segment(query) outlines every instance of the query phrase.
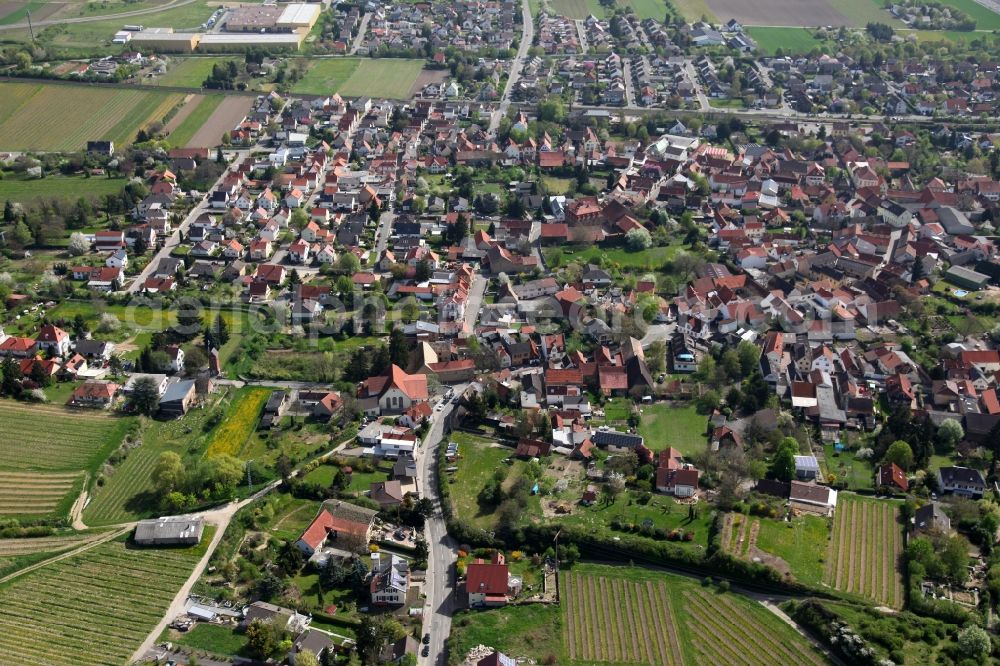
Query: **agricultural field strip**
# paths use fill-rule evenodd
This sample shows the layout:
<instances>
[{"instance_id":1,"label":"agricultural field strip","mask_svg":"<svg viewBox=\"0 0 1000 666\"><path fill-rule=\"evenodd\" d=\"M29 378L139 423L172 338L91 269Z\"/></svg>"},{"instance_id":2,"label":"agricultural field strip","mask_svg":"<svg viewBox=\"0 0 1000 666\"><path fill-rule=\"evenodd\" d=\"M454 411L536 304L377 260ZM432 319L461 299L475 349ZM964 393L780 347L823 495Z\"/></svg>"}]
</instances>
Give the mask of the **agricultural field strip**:
<instances>
[{"instance_id":1,"label":"agricultural field strip","mask_svg":"<svg viewBox=\"0 0 1000 666\"><path fill-rule=\"evenodd\" d=\"M680 646L680 637L675 614L673 610L669 595L669 591L663 581L659 581L657 587L658 594L660 595L660 602L657 607L664 609L664 620L666 631L666 635L669 640L669 647L673 659L672 663L678 666L683 666L684 661Z\"/></svg>"},{"instance_id":2,"label":"agricultural field strip","mask_svg":"<svg viewBox=\"0 0 1000 666\"><path fill-rule=\"evenodd\" d=\"M606 648L606 660L611 661L615 661L619 660L620 653L615 634L614 627L609 616L607 605L607 596L604 577L594 580L595 601L598 611L598 620L607 635Z\"/></svg>"},{"instance_id":3,"label":"agricultural field strip","mask_svg":"<svg viewBox=\"0 0 1000 666\"><path fill-rule=\"evenodd\" d=\"M658 601L657 596L654 590L652 581L647 581L644 587L640 586L639 593L643 594L649 598L654 628L655 628L655 638L659 653L661 663L665 665L673 665L672 655L669 652L669 638L668 633L663 624L663 620L662 616L663 608Z\"/></svg>"},{"instance_id":4,"label":"agricultural field strip","mask_svg":"<svg viewBox=\"0 0 1000 666\"><path fill-rule=\"evenodd\" d=\"M79 547L100 539L105 533L98 532L91 535L80 537L72 536L4 539L0 540L0 557L7 557L51 551L55 552Z\"/></svg>"},{"instance_id":5,"label":"agricultural field strip","mask_svg":"<svg viewBox=\"0 0 1000 666\"><path fill-rule=\"evenodd\" d=\"M722 627L722 631L741 644L748 643L762 649L771 659L762 663L793 663L810 662L818 666L824 663L817 655L809 651L789 648L762 623L750 617L729 598L722 596L711 597L703 593L692 593L691 597L698 597L697 601L693 601L693 605L700 607L708 618L729 618L742 617L743 621L739 623L728 623Z\"/></svg>"},{"instance_id":6,"label":"agricultural field strip","mask_svg":"<svg viewBox=\"0 0 1000 666\"><path fill-rule=\"evenodd\" d=\"M745 641L736 636L734 631L727 624L719 620L718 610L712 608L710 602L703 602L698 599L699 595L692 592L685 595L687 600L686 609L690 618L694 620L707 631L702 636L705 643L715 645L718 653L725 654L725 658L716 663L744 664L753 665L759 664L764 665L772 662L762 659L758 661L750 658L752 642L748 645ZM776 655L766 655L771 658Z\"/></svg>"},{"instance_id":7,"label":"agricultural field strip","mask_svg":"<svg viewBox=\"0 0 1000 666\"><path fill-rule=\"evenodd\" d=\"M654 659L652 651L648 641L640 640L639 631L640 624L639 623L638 603L632 604L637 601L631 591L632 583L624 581L622 583L629 619L634 639L639 647L636 652L639 659L648 663L653 663Z\"/></svg>"},{"instance_id":8,"label":"agricultural field strip","mask_svg":"<svg viewBox=\"0 0 1000 666\"><path fill-rule=\"evenodd\" d=\"M636 602L636 606L639 613L640 626L645 627L650 626L651 618L647 616L647 611L650 611L646 603L641 594L637 583L633 583L633 588L630 595ZM649 652L651 659L650 663L656 663L657 656L655 653L660 652L659 646L648 645L647 649Z\"/></svg>"},{"instance_id":9,"label":"agricultural field strip","mask_svg":"<svg viewBox=\"0 0 1000 666\"><path fill-rule=\"evenodd\" d=\"M606 625L602 624L599 619L597 611L597 603L594 585L594 577L588 576L585 580L587 590L586 595L586 599L590 612L590 626L595 627L603 634L603 630L606 629ZM603 644L604 640L594 640L593 658L600 661L604 659L605 652Z\"/></svg>"},{"instance_id":10,"label":"agricultural field strip","mask_svg":"<svg viewBox=\"0 0 1000 666\"><path fill-rule=\"evenodd\" d=\"M565 613L566 617L564 624L563 637L566 642L566 649L569 653L569 657L571 661L576 659L576 631L577 613ZM574 599L573 590L573 573L565 573L562 582L562 590L560 591L561 601L564 608L572 608Z\"/></svg>"},{"instance_id":11,"label":"agricultural field strip","mask_svg":"<svg viewBox=\"0 0 1000 666\"><path fill-rule=\"evenodd\" d=\"M129 455L105 486L102 493L98 493L87 510L88 518L97 522L113 522L127 519L132 515L123 508L126 500L134 496L147 484L159 455L140 447ZM125 475L126 482L116 482L119 475Z\"/></svg>"},{"instance_id":12,"label":"agricultural field strip","mask_svg":"<svg viewBox=\"0 0 1000 666\"><path fill-rule=\"evenodd\" d=\"M718 664L744 664L748 663L742 656L734 651L723 639L719 632L708 620L704 618L700 610L695 609L691 604L690 593L685 593L687 618L689 624L693 624L692 631L694 635L693 643L696 650L706 657L707 661L701 662L707 665Z\"/></svg>"}]
</instances>

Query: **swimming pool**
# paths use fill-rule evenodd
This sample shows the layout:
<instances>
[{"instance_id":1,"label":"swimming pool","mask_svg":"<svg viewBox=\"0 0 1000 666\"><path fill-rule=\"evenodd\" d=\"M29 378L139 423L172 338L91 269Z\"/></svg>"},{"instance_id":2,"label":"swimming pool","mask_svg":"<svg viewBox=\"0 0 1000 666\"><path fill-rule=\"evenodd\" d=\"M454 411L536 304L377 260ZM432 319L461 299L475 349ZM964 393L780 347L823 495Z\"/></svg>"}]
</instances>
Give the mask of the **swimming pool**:
<instances>
[{"instance_id":1,"label":"swimming pool","mask_svg":"<svg viewBox=\"0 0 1000 666\"><path fill-rule=\"evenodd\" d=\"M955 296L961 298L967 296L969 292L966 290L955 290L953 293Z\"/></svg>"}]
</instances>

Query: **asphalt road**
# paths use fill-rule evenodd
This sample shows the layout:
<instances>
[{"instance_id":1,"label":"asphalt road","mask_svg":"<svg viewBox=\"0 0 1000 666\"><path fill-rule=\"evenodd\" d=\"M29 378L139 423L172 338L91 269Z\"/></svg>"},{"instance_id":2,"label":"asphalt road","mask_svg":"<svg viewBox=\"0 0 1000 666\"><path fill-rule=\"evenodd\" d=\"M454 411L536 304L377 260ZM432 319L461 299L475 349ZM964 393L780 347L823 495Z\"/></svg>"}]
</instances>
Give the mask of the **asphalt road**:
<instances>
[{"instance_id":1,"label":"asphalt road","mask_svg":"<svg viewBox=\"0 0 1000 666\"><path fill-rule=\"evenodd\" d=\"M500 104L490 117L489 133L493 133L497 130L500 120L505 116L510 105L512 92L519 79L523 65L533 41L534 33L533 18L528 0L522 0L522 35L517 53L511 65L511 69Z\"/></svg>"},{"instance_id":2,"label":"asphalt road","mask_svg":"<svg viewBox=\"0 0 1000 666\"><path fill-rule=\"evenodd\" d=\"M441 411L435 411L430 429L415 457L419 469L418 487L422 496L432 501L434 508L433 513L425 522L425 534L429 547L428 567L426 572L424 616L423 620L424 632L431 634L428 657L420 656L417 663L423 666L444 666L448 660L444 644L450 633L451 618L455 610L453 575L452 565L457 556L457 543L448 535L438 491L437 458L439 448L444 443L444 423L454 407L449 400ZM468 384L454 386L455 395L460 395Z\"/></svg>"},{"instance_id":3,"label":"asphalt road","mask_svg":"<svg viewBox=\"0 0 1000 666\"><path fill-rule=\"evenodd\" d=\"M171 252L180 244L180 232L186 233L191 224L203 213L212 212L206 195L185 218L181 223L165 241L162 247L152 258L140 274L136 276L125 291L131 294L139 293L148 277L152 275L162 259L169 257ZM236 165L242 162L245 156L249 154L249 150L236 151L236 157L208 191L209 193L218 188L229 173L232 165Z\"/></svg>"}]
</instances>

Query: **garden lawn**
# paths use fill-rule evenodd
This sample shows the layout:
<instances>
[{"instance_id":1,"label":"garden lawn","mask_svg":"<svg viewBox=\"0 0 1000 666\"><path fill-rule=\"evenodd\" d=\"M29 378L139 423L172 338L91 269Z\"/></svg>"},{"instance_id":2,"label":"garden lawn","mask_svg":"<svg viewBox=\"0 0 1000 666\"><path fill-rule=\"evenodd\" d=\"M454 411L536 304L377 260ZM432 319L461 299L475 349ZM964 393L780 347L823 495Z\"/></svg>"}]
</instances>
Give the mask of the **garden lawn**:
<instances>
[{"instance_id":1,"label":"garden lawn","mask_svg":"<svg viewBox=\"0 0 1000 666\"><path fill-rule=\"evenodd\" d=\"M122 178L89 177L75 176L51 176L40 179L23 179L8 175L0 181L0 201L9 201L25 204L35 204L38 200L49 199L76 200L81 197L93 199L109 194L117 194L121 192L127 181Z\"/></svg>"},{"instance_id":2,"label":"garden lawn","mask_svg":"<svg viewBox=\"0 0 1000 666\"><path fill-rule=\"evenodd\" d=\"M624 536L624 532L613 530L610 526L616 517L622 522L640 526L647 521L655 528L661 528L669 532L676 530L695 533L692 541L678 541L673 543L679 546L707 548L711 529L715 513L708 505L702 504L697 506L694 520L689 520L689 512L688 505L681 505L668 496L654 494L647 505L638 504L638 494L633 491L628 491L620 496L614 504L604 505L600 502L588 507L580 505L573 508L573 512L558 519L559 523L571 526L584 527L593 534L607 539L617 536Z\"/></svg>"},{"instance_id":3,"label":"garden lawn","mask_svg":"<svg viewBox=\"0 0 1000 666\"><path fill-rule=\"evenodd\" d=\"M472 648L479 645L493 646L508 655L530 655L540 662L548 655L561 655L565 653L561 640L563 619L559 605L532 604L480 611L465 611L455 616L448 642L452 654L465 655ZM559 664L565 663L560 659Z\"/></svg>"},{"instance_id":4,"label":"garden lawn","mask_svg":"<svg viewBox=\"0 0 1000 666\"><path fill-rule=\"evenodd\" d=\"M758 548L781 558L788 564L796 580L801 583L817 588L822 584L830 529L827 519L810 515L805 515L790 522L750 517L750 520L759 520L759 528L756 544Z\"/></svg>"},{"instance_id":5,"label":"garden lawn","mask_svg":"<svg viewBox=\"0 0 1000 666\"><path fill-rule=\"evenodd\" d=\"M749 27L748 34L757 42L760 53L773 55L779 47L787 54L807 54L814 48L823 44L822 40L815 38L808 28L797 27Z\"/></svg>"},{"instance_id":6,"label":"garden lawn","mask_svg":"<svg viewBox=\"0 0 1000 666\"><path fill-rule=\"evenodd\" d=\"M489 446L489 441L463 432L454 432L449 438L459 444L459 453L461 457L455 464L459 469L450 477L450 497L456 516L480 528L487 529L494 525L495 515L492 509L484 512L477 500L478 494L497 468L504 465L503 460L511 456L513 451L507 448L500 448Z\"/></svg>"},{"instance_id":7,"label":"garden lawn","mask_svg":"<svg viewBox=\"0 0 1000 666\"><path fill-rule=\"evenodd\" d=\"M823 447L826 468L827 482L837 480L845 482L849 490L871 490L874 486L874 470L871 464L866 461L856 459L854 451L844 451L837 453L833 444L828 444Z\"/></svg>"},{"instance_id":8,"label":"garden lawn","mask_svg":"<svg viewBox=\"0 0 1000 666\"><path fill-rule=\"evenodd\" d=\"M236 631L231 627L198 622L193 628L186 632L172 632L168 629L160 639L198 650L203 650L219 655L240 656L247 642L245 634Z\"/></svg>"},{"instance_id":9,"label":"garden lawn","mask_svg":"<svg viewBox=\"0 0 1000 666\"><path fill-rule=\"evenodd\" d=\"M543 176L542 179L545 186L549 194L554 195L565 195L569 190L570 186L574 184L574 179L566 178L559 178L552 176Z\"/></svg>"},{"instance_id":10,"label":"garden lawn","mask_svg":"<svg viewBox=\"0 0 1000 666\"><path fill-rule=\"evenodd\" d=\"M572 261L583 263L595 262L600 258L604 258L606 266L654 271L661 268L665 262L671 259L683 248L679 244L662 247L652 247L648 249L636 252L632 252L622 247L604 247L596 246L559 248L563 265ZM546 249L545 253L547 265L554 250Z\"/></svg>"},{"instance_id":11,"label":"garden lawn","mask_svg":"<svg viewBox=\"0 0 1000 666\"><path fill-rule=\"evenodd\" d=\"M679 408L666 403L642 406L642 417L638 431L644 438L646 446L655 452L671 447L675 448L683 455L689 457L704 450L707 443L707 417L698 413L694 406Z\"/></svg>"}]
</instances>

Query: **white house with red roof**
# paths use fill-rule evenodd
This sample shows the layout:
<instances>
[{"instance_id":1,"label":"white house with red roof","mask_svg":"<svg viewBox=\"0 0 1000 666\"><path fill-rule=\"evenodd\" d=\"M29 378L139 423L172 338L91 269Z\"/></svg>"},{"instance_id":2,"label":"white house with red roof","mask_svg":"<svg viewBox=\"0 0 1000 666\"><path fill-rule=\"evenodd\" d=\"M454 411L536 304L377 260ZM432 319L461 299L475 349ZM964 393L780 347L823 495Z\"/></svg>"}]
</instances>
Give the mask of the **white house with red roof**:
<instances>
[{"instance_id":1,"label":"white house with red roof","mask_svg":"<svg viewBox=\"0 0 1000 666\"><path fill-rule=\"evenodd\" d=\"M65 331L51 324L45 324L40 328L35 340L38 352L46 351L58 356L63 356L69 352L71 340L69 334Z\"/></svg>"},{"instance_id":2,"label":"white house with red roof","mask_svg":"<svg viewBox=\"0 0 1000 666\"><path fill-rule=\"evenodd\" d=\"M409 409L415 404L428 401L429 395L426 375L418 374L411 376L394 363L386 373L365 380L359 385L358 396L362 410L367 414L374 416L385 414L399 414Z\"/></svg>"}]
</instances>

